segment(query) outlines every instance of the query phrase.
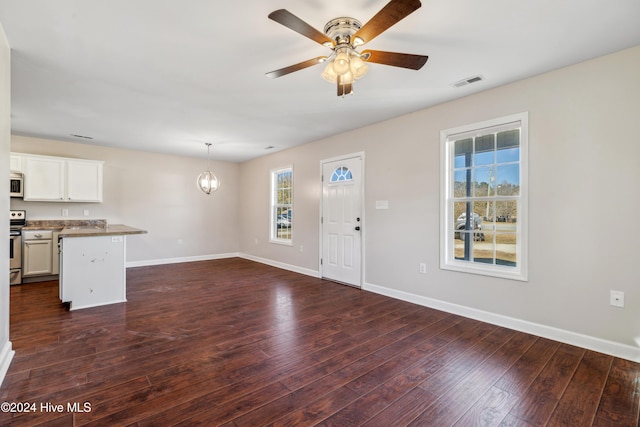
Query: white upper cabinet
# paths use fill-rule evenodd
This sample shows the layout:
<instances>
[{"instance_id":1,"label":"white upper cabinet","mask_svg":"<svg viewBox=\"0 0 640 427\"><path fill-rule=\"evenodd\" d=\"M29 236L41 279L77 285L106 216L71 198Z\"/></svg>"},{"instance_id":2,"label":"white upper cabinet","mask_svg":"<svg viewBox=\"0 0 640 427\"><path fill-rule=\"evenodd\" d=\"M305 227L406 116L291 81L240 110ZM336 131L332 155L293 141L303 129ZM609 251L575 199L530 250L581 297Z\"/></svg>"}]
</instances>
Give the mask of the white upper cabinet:
<instances>
[{"instance_id":1,"label":"white upper cabinet","mask_svg":"<svg viewBox=\"0 0 640 427\"><path fill-rule=\"evenodd\" d=\"M102 202L103 194L103 162L99 161L63 158L57 157L29 155L24 154L23 158L24 188L24 201L87 202Z\"/></svg>"},{"instance_id":2,"label":"white upper cabinet","mask_svg":"<svg viewBox=\"0 0 640 427\"><path fill-rule=\"evenodd\" d=\"M66 166L67 186L67 200L73 202L101 202L103 198L102 192L103 186L103 166L102 162L78 160L67 160Z\"/></svg>"},{"instance_id":3,"label":"white upper cabinet","mask_svg":"<svg viewBox=\"0 0 640 427\"><path fill-rule=\"evenodd\" d=\"M65 162L62 158L48 157L37 157L25 156L24 161L24 200L29 201L65 201Z\"/></svg>"}]
</instances>

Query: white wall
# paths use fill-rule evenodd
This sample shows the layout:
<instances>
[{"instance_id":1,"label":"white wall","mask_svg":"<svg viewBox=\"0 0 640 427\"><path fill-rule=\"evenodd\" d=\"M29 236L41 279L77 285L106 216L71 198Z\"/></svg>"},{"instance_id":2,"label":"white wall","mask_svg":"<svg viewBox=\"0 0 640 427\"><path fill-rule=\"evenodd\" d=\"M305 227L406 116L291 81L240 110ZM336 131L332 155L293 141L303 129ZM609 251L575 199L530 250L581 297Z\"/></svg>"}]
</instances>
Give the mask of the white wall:
<instances>
[{"instance_id":1,"label":"white wall","mask_svg":"<svg viewBox=\"0 0 640 427\"><path fill-rule=\"evenodd\" d=\"M474 95L405 116L241 164L241 251L251 256L318 272L320 182L319 167L320 160L354 152L365 151L365 288L590 347L640 361L640 275L636 266L639 257L640 227L633 226L635 213L640 212L640 147L635 126L640 113L640 46ZM529 281L525 283L439 270L440 130L527 111L530 115L529 180ZM270 168L290 164L294 165L294 246L288 247L268 243L268 180ZM609 290L625 291L626 307L622 309L609 306ZM390 210L375 210L375 200L390 200ZM418 263L427 263L427 275L418 274Z\"/></svg>"},{"instance_id":2,"label":"white wall","mask_svg":"<svg viewBox=\"0 0 640 427\"><path fill-rule=\"evenodd\" d=\"M11 139L11 151L16 152L88 159L104 161L104 203L75 203L25 202L19 199L11 199L11 209L26 209L28 219L84 219L84 208L89 210L89 218L106 220L112 224L123 224L147 230L148 234L127 237L127 265L141 265L199 259L213 258L238 252L238 224L237 215L239 168L237 164L211 161L211 169L221 181L221 189L210 195L203 194L196 186L196 178L207 166L206 159L183 157L18 136L13 135ZM62 217L62 208L69 210L69 217Z\"/></svg>"},{"instance_id":3,"label":"white wall","mask_svg":"<svg viewBox=\"0 0 640 427\"><path fill-rule=\"evenodd\" d=\"M0 177L8 177L9 173L10 118L10 49L2 26L0 23L0 160ZM0 384L1 384L13 356L12 344L9 339L9 274L0 274ZM7 245L1 245L0 250L0 271L9 272L9 250ZM0 212L9 212L9 198L8 189L6 186L0 193ZM0 235L6 236L9 232L9 224L6 218L0 222Z\"/></svg>"}]
</instances>

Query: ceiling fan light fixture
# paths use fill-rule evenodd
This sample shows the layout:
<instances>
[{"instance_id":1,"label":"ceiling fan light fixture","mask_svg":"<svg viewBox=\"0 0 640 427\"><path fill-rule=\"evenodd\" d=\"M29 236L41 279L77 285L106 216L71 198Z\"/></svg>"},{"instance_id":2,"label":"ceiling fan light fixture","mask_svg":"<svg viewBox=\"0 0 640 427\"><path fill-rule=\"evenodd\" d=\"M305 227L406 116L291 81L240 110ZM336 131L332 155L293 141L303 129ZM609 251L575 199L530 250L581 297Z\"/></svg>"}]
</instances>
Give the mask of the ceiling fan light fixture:
<instances>
[{"instance_id":1,"label":"ceiling fan light fixture","mask_svg":"<svg viewBox=\"0 0 640 427\"><path fill-rule=\"evenodd\" d=\"M363 61L361 57L355 54L351 56L350 65L350 70L355 80L359 80L361 78L367 73L368 69L368 65Z\"/></svg>"},{"instance_id":2,"label":"ceiling fan light fixture","mask_svg":"<svg viewBox=\"0 0 640 427\"><path fill-rule=\"evenodd\" d=\"M355 80L353 75L350 71L346 73L338 77L341 84L353 84L353 83Z\"/></svg>"},{"instance_id":3,"label":"ceiling fan light fixture","mask_svg":"<svg viewBox=\"0 0 640 427\"><path fill-rule=\"evenodd\" d=\"M330 20L324 27L324 33L319 31L286 9L278 9L267 16L274 21L332 50L331 54L327 57L320 57L267 73L268 77L278 77L313 66L321 62L327 62L321 77L329 82L337 85L338 97L353 93L353 82L363 77L368 71L368 62L414 70L419 70L426 62L429 56L393 52L366 50L360 54L356 49L370 41L421 7L421 0L389 0L387 4L364 25L358 20L348 17L341 17Z\"/></svg>"},{"instance_id":4,"label":"ceiling fan light fixture","mask_svg":"<svg viewBox=\"0 0 640 427\"><path fill-rule=\"evenodd\" d=\"M333 61L330 61L326 66L322 74L322 76L327 82L332 83L336 83L338 75L335 73L333 65Z\"/></svg>"},{"instance_id":5,"label":"ceiling fan light fixture","mask_svg":"<svg viewBox=\"0 0 640 427\"><path fill-rule=\"evenodd\" d=\"M358 53L351 49L343 49L331 59L323 71L322 76L325 80L331 83L336 83L339 76L341 81L350 84L364 76L368 70L368 66Z\"/></svg>"},{"instance_id":6,"label":"ceiling fan light fixture","mask_svg":"<svg viewBox=\"0 0 640 427\"><path fill-rule=\"evenodd\" d=\"M333 68L334 72L338 75L344 75L350 71L350 61L349 52L345 49L341 49L337 54L333 62Z\"/></svg>"}]
</instances>

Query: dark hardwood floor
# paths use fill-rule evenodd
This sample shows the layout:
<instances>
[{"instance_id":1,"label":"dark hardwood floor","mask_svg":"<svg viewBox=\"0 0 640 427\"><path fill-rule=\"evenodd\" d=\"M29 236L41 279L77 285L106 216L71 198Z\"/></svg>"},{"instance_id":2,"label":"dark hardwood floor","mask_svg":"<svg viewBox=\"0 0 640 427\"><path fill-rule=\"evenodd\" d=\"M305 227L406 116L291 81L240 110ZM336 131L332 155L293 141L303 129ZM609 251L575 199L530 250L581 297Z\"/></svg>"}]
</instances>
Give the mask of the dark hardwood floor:
<instances>
[{"instance_id":1,"label":"dark hardwood floor","mask_svg":"<svg viewBox=\"0 0 640 427\"><path fill-rule=\"evenodd\" d=\"M0 402L16 402L12 409L35 409L32 413L0 413L0 425L115 426L223 425L228 426L499 426L638 426L640 401L640 364L309 277L241 259L231 259L128 269L128 303L67 312L57 299L57 281L11 287L11 338L16 354L0 391Z\"/></svg>"}]
</instances>

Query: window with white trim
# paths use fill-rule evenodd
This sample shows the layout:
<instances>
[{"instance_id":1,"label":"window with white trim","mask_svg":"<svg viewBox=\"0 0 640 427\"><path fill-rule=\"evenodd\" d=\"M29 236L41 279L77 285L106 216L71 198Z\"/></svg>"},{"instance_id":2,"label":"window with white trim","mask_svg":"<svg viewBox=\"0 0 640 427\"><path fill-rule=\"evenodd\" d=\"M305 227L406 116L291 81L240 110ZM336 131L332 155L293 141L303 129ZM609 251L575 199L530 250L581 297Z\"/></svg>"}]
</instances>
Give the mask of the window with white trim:
<instances>
[{"instance_id":1,"label":"window with white trim","mask_svg":"<svg viewBox=\"0 0 640 427\"><path fill-rule=\"evenodd\" d=\"M270 238L272 243L292 244L293 222L293 172L292 167L288 167L271 171L271 229Z\"/></svg>"},{"instance_id":2,"label":"window with white trim","mask_svg":"<svg viewBox=\"0 0 640 427\"><path fill-rule=\"evenodd\" d=\"M447 130L441 131L441 234L441 268L451 270L527 281L527 181L528 113L522 113L511 116Z\"/></svg>"}]
</instances>

